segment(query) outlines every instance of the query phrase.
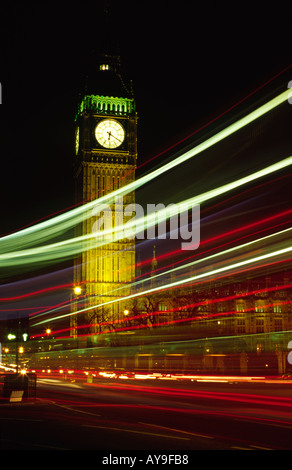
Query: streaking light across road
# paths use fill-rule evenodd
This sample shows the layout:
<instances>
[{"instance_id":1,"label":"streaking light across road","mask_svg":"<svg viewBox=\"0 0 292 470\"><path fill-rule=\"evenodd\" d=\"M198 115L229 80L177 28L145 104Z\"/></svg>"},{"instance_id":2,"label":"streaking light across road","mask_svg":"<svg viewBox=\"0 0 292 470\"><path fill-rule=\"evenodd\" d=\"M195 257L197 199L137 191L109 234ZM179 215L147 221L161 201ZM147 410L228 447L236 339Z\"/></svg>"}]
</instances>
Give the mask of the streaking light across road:
<instances>
[{"instance_id":1,"label":"streaking light across road","mask_svg":"<svg viewBox=\"0 0 292 470\"><path fill-rule=\"evenodd\" d=\"M68 259L85 250L84 242L88 240L92 241L87 249L91 249L105 244L104 238L108 235L114 234L114 239L119 240L127 237L127 230L130 230L131 237L134 229L138 233L147 226L152 226L158 216L160 220L171 215L173 209L165 208L150 217L149 216L136 220L130 222L108 232L103 230L101 238L92 233L60 242L31 249L5 253L0 255L0 267L5 267L22 265L26 265L30 263L50 262L54 260ZM284 168L292 165L292 156L254 173L240 179L181 202L180 204L184 204L185 208L190 208L196 204L199 204L227 192ZM176 212L176 206L173 210ZM112 243L111 239L108 243Z\"/></svg>"},{"instance_id":2,"label":"streaking light across road","mask_svg":"<svg viewBox=\"0 0 292 470\"><path fill-rule=\"evenodd\" d=\"M272 110L283 103L286 102L291 91L288 89L276 97L243 118L232 124L207 140L184 153L170 162L131 183L96 200L90 202L65 213L38 224L13 233L0 239L0 253L7 253L15 250L15 243L21 239L21 247L27 247L37 245L65 233L83 220L85 215L89 216L91 210L98 204L111 203L115 197L123 196L149 182L213 146ZM54 253L47 259L59 258ZM31 256L27 253L21 255L19 251L18 256ZM72 256L72 252L65 255ZM292 163L286 162L286 166ZM54 245L52 245L54 251Z\"/></svg>"},{"instance_id":3,"label":"streaking light across road","mask_svg":"<svg viewBox=\"0 0 292 470\"><path fill-rule=\"evenodd\" d=\"M183 285L205 278L219 274L227 272L229 273L238 268L255 264L255 263L284 255L292 252L292 246L271 252L266 254L228 265L197 275L192 276L186 279L181 280L170 283L163 286L163 289L169 289ZM50 318L34 324L34 326L38 326L45 323L81 313L106 305L126 300L131 299L159 291L162 287L155 287L146 290L142 292L132 294L106 302L102 303L82 309L77 312L61 315L54 318L50 317Z\"/></svg>"}]
</instances>

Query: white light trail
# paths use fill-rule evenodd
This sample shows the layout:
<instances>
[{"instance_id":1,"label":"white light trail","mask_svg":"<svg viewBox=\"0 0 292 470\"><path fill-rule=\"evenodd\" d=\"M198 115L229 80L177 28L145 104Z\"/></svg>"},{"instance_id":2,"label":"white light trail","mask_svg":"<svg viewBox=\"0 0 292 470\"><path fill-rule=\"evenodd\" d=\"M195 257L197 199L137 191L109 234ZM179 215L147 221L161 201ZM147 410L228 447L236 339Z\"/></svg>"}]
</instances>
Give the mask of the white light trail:
<instances>
[{"instance_id":1,"label":"white light trail","mask_svg":"<svg viewBox=\"0 0 292 470\"><path fill-rule=\"evenodd\" d=\"M85 214L96 206L96 204L109 204L116 197L123 196L149 182L164 173L183 163L211 147L222 140L230 136L283 103L288 99L290 90L288 89L276 97L249 114L185 153L168 163L133 182L96 200L90 202L67 212L33 226L21 230L0 238L0 252L3 253L15 250L15 244L21 241L21 246L25 247L41 243L52 238L63 234L82 221Z\"/></svg>"},{"instance_id":2,"label":"white light trail","mask_svg":"<svg viewBox=\"0 0 292 470\"><path fill-rule=\"evenodd\" d=\"M155 223L157 216L161 221L170 216L177 213L177 206L165 208L151 215L134 220L110 230L103 230L98 237L96 233L91 233L60 242L30 249L6 253L0 255L0 267L18 266L23 264L27 265L33 263L53 262L52 260L68 259L87 249L91 250L105 244L104 238L109 235L114 236L115 241L126 238L129 232L131 237L133 232L138 233L146 227L151 226ZM191 198L180 203L185 209L189 208L237 188L243 185L292 165L292 156L285 159L256 172L240 179ZM112 243L113 239L111 237L107 243ZM85 241L90 241L86 249Z\"/></svg>"},{"instance_id":3,"label":"white light trail","mask_svg":"<svg viewBox=\"0 0 292 470\"><path fill-rule=\"evenodd\" d=\"M207 272L192 276L186 279L176 281L163 285L163 290L170 289L209 277L228 272L229 273L238 268L255 265L257 262L272 259L270 258L280 257L292 252L292 246L291 246L252 258L225 266L211 270ZM56 317L47 319L34 324L33 326L37 326L52 321L59 320L66 317L79 314L84 313L93 309L118 302L140 297L160 291L161 287L160 286L144 290L143 292L135 293L105 302L91 306L69 314L59 315Z\"/></svg>"}]
</instances>

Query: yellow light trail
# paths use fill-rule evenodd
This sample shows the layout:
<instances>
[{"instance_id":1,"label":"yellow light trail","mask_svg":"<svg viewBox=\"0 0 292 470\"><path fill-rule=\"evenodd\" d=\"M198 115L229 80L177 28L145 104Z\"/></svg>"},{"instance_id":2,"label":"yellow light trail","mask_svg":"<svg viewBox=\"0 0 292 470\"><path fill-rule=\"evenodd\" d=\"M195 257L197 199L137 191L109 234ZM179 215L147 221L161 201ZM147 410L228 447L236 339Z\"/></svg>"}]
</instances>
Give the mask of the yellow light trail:
<instances>
[{"instance_id":1,"label":"yellow light trail","mask_svg":"<svg viewBox=\"0 0 292 470\"><path fill-rule=\"evenodd\" d=\"M240 245L235 246L213 254L184 264L177 267L166 270L161 273L153 275L131 283L127 283L123 286L108 291L108 295L116 295L119 291L121 296L124 289L134 288L142 284L146 284L147 282L154 281L164 276L168 276L174 273L178 275L180 271L188 270L197 266L199 270L208 267L210 263L214 263L219 264L220 258L225 257L225 263L227 258L233 253L236 259L239 256L243 256L246 250L248 256L251 250L263 250L263 246L267 250L268 244L273 243L273 244L270 250L275 249L279 245L283 248L285 244L291 245L291 241L290 236L292 228L288 228L278 232L250 241ZM59 311L67 307L62 305L55 308L45 310L36 315L39 317ZM189 283L188 279L189 275L187 272L187 277L185 282ZM91 296L91 300L95 299ZM122 300L123 296L119 298ZM203 265L201 268L199 265ZM74 312L75 314L80 312Z\"/></svg>"},{"instance_id":2,"label":"yellow light trail","mask_svg":"<svg viewBox=\"0 0 292 470\"><path fill-rule=\"evenodd\" d=\"M251 182L280 170L292 164L292 156L240 179L193 197L184 201L173 207L167 207L150 215L134 220L110 230L104 230L99 235L92 233L51 244L35 248L0 254L0 267L18 266L23 264L49 262L53 260L67 259L87 249L92 249L105 244L104 238L110 235L110 239L106 243L112 243L114 235L114 240L124 239L134 235L132 233L139 233L147 227L155 225L158 216L160 221L164 220L172 215L177 214L177 206L183 206L185 210L194 206ZM85 241L91 241L86 248Z\"/></svg>"},{"instance_id":3,"label":"yellow light trail","mask_svg":"<svg viewBox=\"0 0 292 470\"><path fill-rule=\"evenodd\" d=\"M285 248L281 249L245 260L208 271L207 272L192 276L186 279L181 280L168 283L163 286L164 290L170 289L209 277L228 272L229 274L235 269L256 264L258 262L285 255L292 252L292 246L290 246ZM144 292L135 293L115 299L82 309L76 312L60 315L54 318L50 317L50 318L34 324L33 326L38 326L47 322L61 319L70 316L79 314L100 307L118 302L128 300L150 294L161 290L161 286L157 286L143 291Z\"/></svg>"},{"instance_id":4,"label":"yellow light trail","mask_svg":"<svg viewBox=\"0 0 292 470\"><path fill-rule=\"evenodd\" d=\"M187 269L192 268L196 265L209 263L211 261L223 256L229 255L232 253L240 251L244 249L251 249L253 245L261 243L265 245L267 243L274 240L272 239L283 235L290 235L292 228L286 229L266 236L222 251L218 253L215 253L204 258L201 258L187 263L177 267L166 270L161 273L152 275L148 277L142 279L118 288L109 292L109 293L113 293L120 290L131 287L135 287L140 284L146 283L148 281L153 281L160 277L167 276L174 273ZM292 240L289 238L287 242L290 246ZM282 239L279 243L283 244Z\"/></svg>"},{"instance_id":5,"label":"yellow light trail","mask_svg":"<svg viewBox=\"0 0 292 470\"><path fill-rule=\"evenodd\" d=\"M83 220L85 214L91 217L91 209L96 208L96 204L108 204L112 203L115 197L120 197L131 192L159 176L192 158L233 134L288 100L289 96L289 88L276 97L258 108L246 116L237 121L195 147L168 163L133 182L96 200L90 202L65 213L33 226L15 232L9 235L0 238L0 253L14 252L18 242L23 247L39 244L49 240L57 236L63 235ZM53 252L48 259L59 259L54 250L58 244L48 246ZM25 253L19 251L17 255L13 254L13 260L17 257L30 256L29 252ZM77 252L66 253L65 257ZM292 163L286 162L287 165ZM29 261L27 258L25 262Z\"/></svg>"}]
</instances>

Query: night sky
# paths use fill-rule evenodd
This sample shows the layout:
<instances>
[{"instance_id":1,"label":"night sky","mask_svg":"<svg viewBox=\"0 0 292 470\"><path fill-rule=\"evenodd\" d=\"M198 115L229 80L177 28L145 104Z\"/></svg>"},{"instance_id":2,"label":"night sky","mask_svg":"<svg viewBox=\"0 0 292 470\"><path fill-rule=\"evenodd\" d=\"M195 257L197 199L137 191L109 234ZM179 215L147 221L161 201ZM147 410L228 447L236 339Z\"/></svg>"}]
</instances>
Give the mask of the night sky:
<instances>
[{"instance_id":1,"label":"night sky","mask_svg":"<svg viewBox=\"0 0 292 470\"><path fill-rule=\"evenodd\" d=\"M139 120L138 143L139 164L143 163L208 122L289 66L291 62L291 20L288 2L256 2L257 8L251 3L217 2L167 1L139 1L109 2L106 27L104 23L104 2L71 2L65 7L55 2L32 4L11 2L10 6L1 6L0 35L0 78L3 102L0 106L0 146L1 168L0 202L2 235L71 206L74 202L73 168L74 148L74 114L80 84L93 51L100 52L109 44L119 48L125 76L133 80ZM292 67L274 83L282 84L292 79ZM157 165L164 157L153 161Z\"/></svg>"}]
</instances>

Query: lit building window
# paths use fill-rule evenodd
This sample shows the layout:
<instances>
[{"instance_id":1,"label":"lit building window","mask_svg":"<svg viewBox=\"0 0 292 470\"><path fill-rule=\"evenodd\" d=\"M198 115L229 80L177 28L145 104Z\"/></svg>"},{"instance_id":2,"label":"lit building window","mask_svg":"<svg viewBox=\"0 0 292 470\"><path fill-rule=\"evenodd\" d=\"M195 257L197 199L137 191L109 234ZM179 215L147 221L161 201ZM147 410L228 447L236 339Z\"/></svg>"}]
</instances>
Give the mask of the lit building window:
<instances>
[{"instance_id":1,"label":"lit building window","mask_svg":"<svg viewBox=\"0 0 292 470\"><path fill-rule=\"evenodd\" d=\"M237 321L237 329L239 334L244 334L246 331L245 316L238 316Z\"/></svg>"},{"instance_id":2,"label":"lit building window","mask_svg":"<svg viewBox=\"0 0 292 470\"><path fill-rule=\"evenodd\" d=\"M274 313L282 313L282 307L279 305L274 305L273 309Z\"/></svg>"},{"instance_id":3,"label":"lit building window","mask_svg":"<svg viewBox=\"0 0 292 470\"><path fill-rule=\"evenodd\" d=\"M257 333L261 333L264 332L264 318L262 317L257 317L256 320L256 331Z\"/></svg>"},{"instance_id":4,"label":"lit building window","mask_svg":"<svg viewBox=\"0 0 292 470\"><path fill-rule=\"evenodd\" d=\"M167 305L164 303L160 302L158 306L159 311L166 311L167 309Z\"/></svg>"},{"instance_id":5,"label":"lit building window","mask_svg":"<svg viewBox=\"0 0 292 470\"><path fill-rule=\"evenodd\" d=\"M256 312L260 312L261 313L265 311L264 306L264 302L259 300L260 301L256 301L255 304L255 310Z\"/></svg>"},{"instance_id":6,"label":"lit building window","mask_svg":"<svg viewBox=\"0 0 292 470\"><path fill-rule=\"evenodd\" d=\"M283 327L282 326L282 319L280 318L276 318L274 321L274 330L277 331L282 331Z\"/></svg>"},{"instance_id":7,"label":"lit building window","mask_svg":"<svg viewBox=\"0 0 292 470\"><path fill-rule=\"evenodd\" d=\"M236 311L239 312L244 312L245 308L245 305L243 300L240 300L236 302Z\"/></svg>"}]
</instances>

